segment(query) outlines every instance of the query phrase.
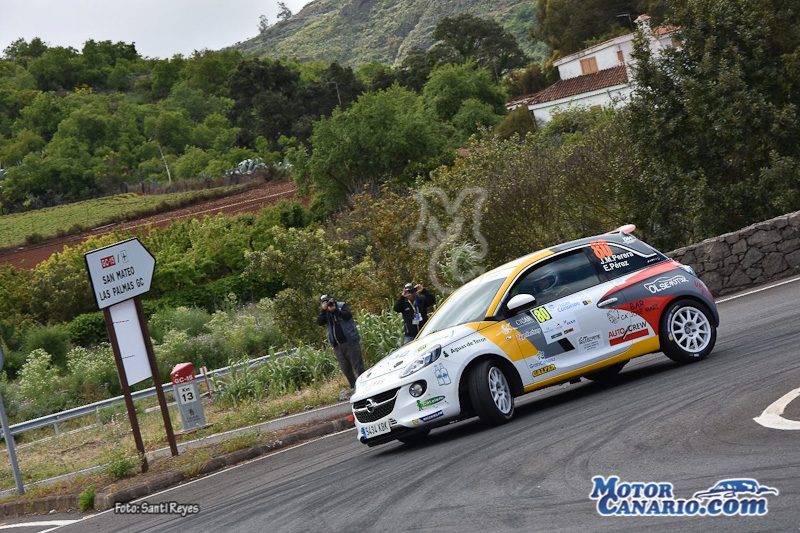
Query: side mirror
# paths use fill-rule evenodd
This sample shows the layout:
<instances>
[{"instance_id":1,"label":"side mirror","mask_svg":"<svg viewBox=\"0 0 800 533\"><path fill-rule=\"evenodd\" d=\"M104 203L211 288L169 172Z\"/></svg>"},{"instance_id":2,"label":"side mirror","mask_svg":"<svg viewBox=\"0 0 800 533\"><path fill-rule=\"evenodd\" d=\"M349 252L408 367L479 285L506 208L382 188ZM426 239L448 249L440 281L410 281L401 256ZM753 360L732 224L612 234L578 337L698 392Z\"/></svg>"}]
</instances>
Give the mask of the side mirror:
<instances>
[{"instance_id":1,"label":"side mirror","mask_svg":"<svg viewBox=\"0 0 800 533\"><path fill-rule=\"evenodd\" d=\"M514 313L526 306L531 305L535 303L535 297L529 294L518 294L510 299L507 305L509 312Z\"/></svg>"}]
</instances>

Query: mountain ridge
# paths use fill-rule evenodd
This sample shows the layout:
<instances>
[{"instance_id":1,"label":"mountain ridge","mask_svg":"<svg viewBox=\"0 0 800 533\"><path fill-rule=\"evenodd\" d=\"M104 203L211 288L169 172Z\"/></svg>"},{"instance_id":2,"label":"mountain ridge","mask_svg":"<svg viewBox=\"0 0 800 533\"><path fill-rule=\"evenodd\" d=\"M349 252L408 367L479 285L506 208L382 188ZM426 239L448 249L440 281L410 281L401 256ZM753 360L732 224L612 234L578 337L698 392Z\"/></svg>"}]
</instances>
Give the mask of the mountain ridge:
<instances>
[{"instance_id":1,"label":"mountain ridge","mask_svg":"<svg viewBox=\"0 0 800 533\"><path fill-rule=\"evenodd\" d=\"M335 62L354 67L374 60L396 66L415 45L427 49L434 43L432 33L437 23L443 18L466 12L482 18L490 18L499 22L518 39L523 50L535 59L542 60L546 54L546 45L526 41L527 29L535 22L535 2L530 0L378 0L314 0L287 20L278 22L256 37L229 47L247 54L277 58L285 56L303 61Z\"/></svg>"}]
</instances>

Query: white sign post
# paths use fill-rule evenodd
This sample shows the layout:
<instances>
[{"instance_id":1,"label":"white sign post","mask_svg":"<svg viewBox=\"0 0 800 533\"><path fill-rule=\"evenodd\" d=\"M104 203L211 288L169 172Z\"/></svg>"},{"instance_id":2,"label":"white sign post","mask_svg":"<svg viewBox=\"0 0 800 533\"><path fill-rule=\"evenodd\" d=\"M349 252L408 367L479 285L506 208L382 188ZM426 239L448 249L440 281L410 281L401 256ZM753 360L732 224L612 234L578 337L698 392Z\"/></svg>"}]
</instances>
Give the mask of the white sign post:
<instances>
[{"instance_id":1,"label":"white sign post","mask_svg":"<svg viewBox=\"0 0 800 533\"><path fill-rule=\"evenodd\" d=\"M86 253L84 257L98 308L103 310L106 324L108 330L137 448L142 458L142 472L146 472L148 468L144 447L129 387L152 376L154 382L172 455L177 456L178 452L151 342L146 321L139 296L149 291L155 267L155 259L137 238L133 238Z\"/></svg>"},{"instance_id":2,"label":"white sign post","mask_svg":"<svg viewBox=\"0 0 800 533\"><path fill-rule=\"evenodd\" d=\"M134 238L86 253L85 259L98 309L103 309L145 293L150 290L155 264L155 259L138 240Z\"/></svg>"}]
</instances>

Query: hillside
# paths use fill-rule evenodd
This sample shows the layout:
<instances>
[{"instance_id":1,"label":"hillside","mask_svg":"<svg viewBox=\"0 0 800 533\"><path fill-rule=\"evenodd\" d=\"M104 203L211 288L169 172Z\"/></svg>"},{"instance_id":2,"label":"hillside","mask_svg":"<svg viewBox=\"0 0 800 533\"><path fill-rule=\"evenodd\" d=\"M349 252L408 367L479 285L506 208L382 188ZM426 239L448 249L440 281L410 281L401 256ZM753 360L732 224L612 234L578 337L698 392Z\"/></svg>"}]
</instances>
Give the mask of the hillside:
<instances>
[{"instance_id":1,"label":"hillside","mask_svg":"<svg viewBox=\"0 0 800 533\"><path fill-rule=\"evenodd\" d=\"M535 0L351 0L316 0L307 5L290 19L273 25L263 34L231 47L246 53L253 53L260 56L277 57L285 56L302 60L319 60L329 63L337 60L342 65L356 66L374 60L393 65L403 58L413 46L419 46L426 49L433 44L431 35L439 20L466 12L480 17L495 19L519 39L522 48L529 55L542 59L546 54L546 47L541 43L530 43L525 38L529 27L534 24Z\"/></svg>"}]
</instances>

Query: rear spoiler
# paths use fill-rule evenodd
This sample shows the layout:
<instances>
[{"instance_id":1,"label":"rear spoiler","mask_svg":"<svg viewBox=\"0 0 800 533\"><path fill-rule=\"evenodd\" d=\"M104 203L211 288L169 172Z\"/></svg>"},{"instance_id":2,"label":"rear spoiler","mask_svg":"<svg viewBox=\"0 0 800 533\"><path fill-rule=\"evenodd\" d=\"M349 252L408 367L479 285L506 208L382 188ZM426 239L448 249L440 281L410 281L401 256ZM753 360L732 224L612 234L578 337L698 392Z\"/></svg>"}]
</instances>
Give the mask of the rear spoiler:
<instances>
[{"instance_id":1,"label":"rear spoiler","mask_svg":"<svg viewBox=\"0 0 800 533\"><path fill-rule=\"evenodd\" d=\"M604 234L609 234L622 233L629 234L636 230L636 226L633 224L628 224L619 227L613 230L606 233Z\"/></svg>"}]
</instances>

